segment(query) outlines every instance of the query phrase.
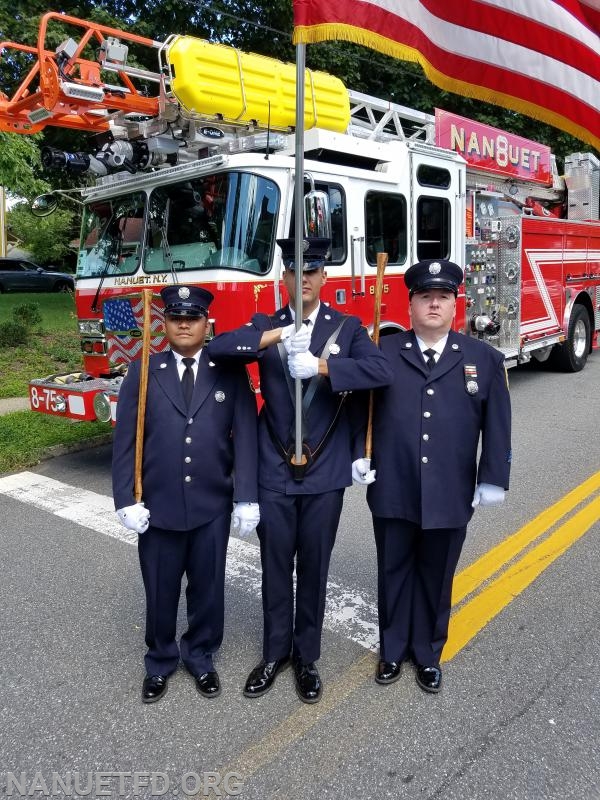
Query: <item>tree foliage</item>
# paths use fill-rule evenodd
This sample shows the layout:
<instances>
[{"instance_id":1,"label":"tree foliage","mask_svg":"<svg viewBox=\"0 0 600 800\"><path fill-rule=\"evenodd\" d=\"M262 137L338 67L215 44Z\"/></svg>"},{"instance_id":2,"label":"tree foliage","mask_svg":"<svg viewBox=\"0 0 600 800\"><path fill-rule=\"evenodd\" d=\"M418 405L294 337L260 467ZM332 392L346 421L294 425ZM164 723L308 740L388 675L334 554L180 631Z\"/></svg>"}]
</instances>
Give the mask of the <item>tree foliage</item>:
<instances>
[{"instance_id":1,"label":"tree foliage","mask_svg":"<svg viewBox=\"0 0 600 800\"><path fill-rule=\"evenodd\" d=\"M4 186L8 192L15 196L20 196L29 198L48 190L48 184L38 176L41 168L39 147L40 135L32 136L25 136L0 132L0 185Z\"/></svg>"},{"instance_id":2,"label":"tree foliage","mask_svg":"<svg viewBox=\"0 0 600 800\"><path fill-rule=\"evenodd\" d=\"M69 242L76 234L75 219L77 215L70 211L62 209L56 211L50 216L42 218L34 217L26 203L22 203L15 206L7 215L7 224L8 230L12 237L25 244L34 261L41 264L59 264L65 261L67 256L70 252Z\"/></svg>"}]
</instances>

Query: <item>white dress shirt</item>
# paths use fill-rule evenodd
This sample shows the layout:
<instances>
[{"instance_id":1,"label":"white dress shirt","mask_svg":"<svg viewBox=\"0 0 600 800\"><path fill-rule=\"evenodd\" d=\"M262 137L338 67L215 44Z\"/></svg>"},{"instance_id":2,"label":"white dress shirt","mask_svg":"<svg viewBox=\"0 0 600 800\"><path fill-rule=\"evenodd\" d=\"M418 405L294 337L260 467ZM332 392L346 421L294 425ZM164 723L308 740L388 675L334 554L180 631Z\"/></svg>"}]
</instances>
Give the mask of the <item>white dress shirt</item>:
<instances>
[{"instance_id":1,"label":"white dress shirt","mask_svg":"<svg viewBox=\"0 0 600 800\"><path fill-rule=\"evenodd\" d=\"M173 354L175 358L180 381L186 368L182 360L185 357L173 350ZM194 364L192 365L192 369L194 377L194 381L196 380L198 368L198 364L202 349L201 349L193 356L194 360Z\"/></svg>"},{"instance_id":2,"label":"white dress shirt","mask_svg":"<svg viewBox=\"0 0 600 800\"><path fill-rule=\"evenodd\" d=\"M321 303L319 302L317 306L309 316L303 319L308 320L308 328L311 335L319 312ZM295 309L290 304L290 312L293 322L295 322Z\"/></svg>"},{"instance_id":3,"label":"white dress shirt","mask_svg":"<svg viewBox=\"0 0 600 800\"><path fill-rule=\"evenodd\" d=\"M446 345L448 337L448 333L434 345L427 345L420 337L416 336L417 342L421 352L423 354L425 350L430 349L435 351L434 359L436 363L437 363Z\"/></svg>"}]
</instances>

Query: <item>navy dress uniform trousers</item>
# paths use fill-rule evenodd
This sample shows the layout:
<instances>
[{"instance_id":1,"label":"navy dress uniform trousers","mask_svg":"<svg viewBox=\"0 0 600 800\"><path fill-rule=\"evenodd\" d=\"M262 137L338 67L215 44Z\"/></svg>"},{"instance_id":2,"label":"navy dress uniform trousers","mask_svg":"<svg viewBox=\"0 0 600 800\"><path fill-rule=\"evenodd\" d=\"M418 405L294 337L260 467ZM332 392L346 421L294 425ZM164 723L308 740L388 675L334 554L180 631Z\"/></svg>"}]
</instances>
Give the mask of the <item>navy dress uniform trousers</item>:
<instances>
[{"instance_id":1,"label":"navy dress uniform trousers","mask_svg":"<svg viewBox=\"0 0 600 800\"><path fill-rule=\"evenodd\" d=\"M264 621L263 658L269 662L284 658L292 652L303 664L319 660L322 625L324 618L328 569L342 508L344 488L320 494L291 495L259 488L261 519L257 530L261 547L263 613ZM294 615L294 589L293 584L294 556L296 556L296 606Z\"/></svg>"},{"instance_id":2,"label":"navy dress uniform trousers","mask_svg":"<svg viewBox=\"0 0 600 800\"><path fill-rule=\"evenodd\" d=\"M380 640L380 659L389 662L400 662L411 659L417 664L437 667L446 640L450 615L453 578L466 535L466 527L424 530L417 524L401 519L374 517L373 521L378 563L378 609Z\"/></svg>"},{"instance_id":3,"label":"navy dress uniform trousers","mask_svg":"<svg viewBox=\"0 0 600 800\"><path fill-rule=\"evenodd\" d=\"M205 524L187 531L169 531L150 526L139 538L138 553L146 595L146 626L145 641L148 649L145 658L147 675L168 675L176 670L180 657L190 673L197 676L214 669L212 656L219 648L223 639L224 616L224 587L225 565L230 526L230 511ZM182 635L178 648L176 640L177 613L184 573L188 581L186 592L188 630Z\"/></svg>"}]
</instances>

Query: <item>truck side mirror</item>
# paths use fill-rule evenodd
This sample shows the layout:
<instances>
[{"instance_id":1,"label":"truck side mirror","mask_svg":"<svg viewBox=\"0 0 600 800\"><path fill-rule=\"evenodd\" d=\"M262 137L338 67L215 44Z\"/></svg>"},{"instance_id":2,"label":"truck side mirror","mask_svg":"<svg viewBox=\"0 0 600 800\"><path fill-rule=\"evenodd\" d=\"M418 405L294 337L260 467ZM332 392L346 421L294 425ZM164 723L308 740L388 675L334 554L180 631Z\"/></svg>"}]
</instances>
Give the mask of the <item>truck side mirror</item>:
<instances>
[{"instance_id":1,"label":"truck side mirror","mask_svg":"<svg viewBox=\"0 0 600 800\"><path fill-rule=\"evenodd\" d=\"M33 215L37 217L44 217L53 213L56 209L58 205L58 200L54 193L50 193L46 194L40 195L33 200L30 207Z\"/></svg>"},{"instance_id":2,"label":"truck side mirror","mask_svg":"<svg viewBox=\"0 0 600 800\"><path fill-rule=\"evenodd\" d=\"M331 219L329 201L329 197L327 193L321 190L316 190L313 178L310 173L306 173L304 177L309 179L311 188L304 196L304 232L307 237L319 237L331 239Z\"/></svg>"}]
</instances>

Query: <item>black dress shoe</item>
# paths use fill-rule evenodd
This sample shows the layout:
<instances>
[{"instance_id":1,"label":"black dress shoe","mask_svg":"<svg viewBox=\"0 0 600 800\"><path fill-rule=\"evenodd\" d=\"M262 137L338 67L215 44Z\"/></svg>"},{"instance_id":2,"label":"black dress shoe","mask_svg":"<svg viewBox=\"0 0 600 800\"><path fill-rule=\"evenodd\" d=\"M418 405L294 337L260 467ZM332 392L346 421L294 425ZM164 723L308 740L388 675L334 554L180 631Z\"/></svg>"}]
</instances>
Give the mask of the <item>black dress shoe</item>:
<instances>
[{"instance_id":1,"label":"black dress shoe","mask_svg":"<svg viewBox=\"0 0 600 800\"><path fill-rule=\"evenodd\" d=\"M316 703L320 700L322 692L322 683L317 669L314 663L303 664L299 661L294 661L294 667L296 691L301 701L310 704Z\"/></svg>"},{"instance_id":2,"label":"black dress shoe","mask_svg":"<svg viewBox=\"0 0 600 800\"><path fill-rule=\"evenodd\" d=\"M210 698L219 696L221 692L221 688L218 673L213 670L195 677L196 687L199 693L205 697Z\"/></svg>"},{"instance_id":3,"label":"black dress shoe","mask_svg":"<svg viewBox=\"0 0 600 800\"><path fill-rule=\"evenodd\" d=\"M442 673L440 667L417 665L416 670L416 680L419 685L424 691L432 693L437 693L441 690L442 680Z\"/></svg>"},{"instance_id":4,"label":"black dress shoe","mask_svg":"<svg viewBox=\"0 0 600 800\"><path fill-rule=\"evenodd\" d=\"M147 676L144 678L142 690L142 703L153 703L158 701L166 694L168 685L168 676L156 675L154 676Z\"/></svg>"},{"instance_id":5,"label":"black dress shoe","mask_svg":"<svg viewBox=\"0 0 600 800\"><path fill-rule=\"evenodd\" d=\"M243 693L247 697L256 697L264 695L272 686L277 675L282 671L289 666L290 660L289 656L270 662L263 660L252 670L247 679Z\"/></svg>"},{"instance_id":6,"label":"black dress shoe","mask_svg":"<svg viewBox=\"0 0 600 800\"><path fill-rule=\"evenodd\" d=\"M386 661L379 661L376 672L375 679L376 683L384 685L393 683L399 679L401 672L402 662Z\"/></svg>"}]
</instances>

